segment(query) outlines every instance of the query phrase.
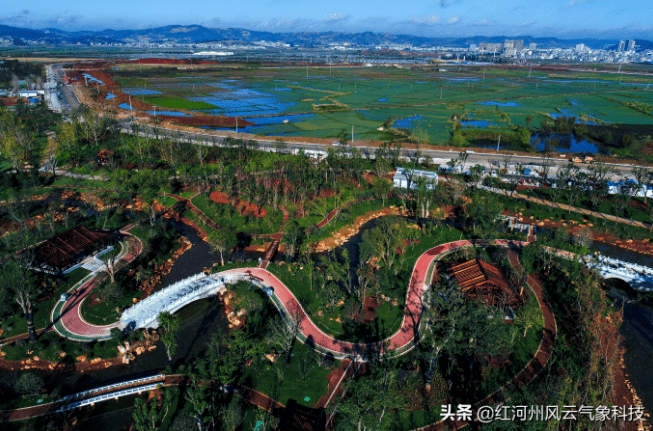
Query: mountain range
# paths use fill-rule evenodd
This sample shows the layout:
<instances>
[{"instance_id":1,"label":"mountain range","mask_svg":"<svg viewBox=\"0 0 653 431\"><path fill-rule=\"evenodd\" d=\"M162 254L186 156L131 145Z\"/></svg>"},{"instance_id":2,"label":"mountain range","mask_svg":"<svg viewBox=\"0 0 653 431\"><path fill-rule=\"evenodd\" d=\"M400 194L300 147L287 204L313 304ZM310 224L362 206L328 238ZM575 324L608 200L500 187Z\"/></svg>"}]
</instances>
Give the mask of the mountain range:
<instances>
[{"instance_id":1,"label":"mountain range","mask_svg":"<svg viewBox=\"0 0 653 431\"><path fill-rule=\"evenodd\" d=\"M165 43L192 44L212 42L228 43L278 42L300 47L317 47L332 44L347 44L365 47L396 45L411 45L417 47L447 46L452 47L467 47L471 44L478 44L482 42L499 43L507 39L523 39L525 47L532 43L537 43L538 48L569 48L581 43L591 48L597 49L616 45L616 40L588 39L560 39L552 37L540 38L526 36L484 36L440 38L433 38L401 34L366 32L356 33L332 32L298 32L276 33L233 28L209 28L198 25L183 26L177 25L146 29L132 30L66 31L50 28L38 30L0 25L0 38L11 39L16 44L23 44L26 40L54 45L75 44L88 45L92 43ZM645 40L636 40L639 49L653 49L653 42Z\"/></svg>"}]
</instances>

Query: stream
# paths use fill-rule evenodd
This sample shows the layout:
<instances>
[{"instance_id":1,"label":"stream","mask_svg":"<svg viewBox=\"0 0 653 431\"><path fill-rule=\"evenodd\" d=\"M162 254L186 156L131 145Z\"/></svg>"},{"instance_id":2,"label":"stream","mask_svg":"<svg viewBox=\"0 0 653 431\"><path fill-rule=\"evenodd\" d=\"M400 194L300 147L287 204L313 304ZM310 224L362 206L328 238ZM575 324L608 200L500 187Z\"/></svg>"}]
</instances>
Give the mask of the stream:
<instances>
[{"instance_id":1,"label":"stream","mask_svg":"<svg viewBox=\"0 0 653 431\"><path fill-rule=\"evenodd\" d=\"M653 412L653 388L651 374L653 367L653 300L641 301L641 295L626 283L620 280L612 279L606 282L609 294L615 302L615 306L619 307L623 306L623 322L619 331L624 338L623 344L625 348L624 361L629 379L647 412ZM596 243L591 247L606 256L646 266L653 268L653 257L641 254L604 244Z\"/></svg>"},{"instance_id":2,"label":"stream","mask_svg":"<svg viewBox=\"0 0 653 431\"><path fill-rule=\"evenodd\" d=\"M203 355L210 340L215 334L228 331L228 324L221 301L217 297L193 302L177 312L182 321L178 334L178 350L173 360L176 371L181 366L188 366L195 359ZM168 364L168 359L162 344L158 341L156 349L139 355L129 364L115 366L102 370L87 372L66 372L52 378L59 384L63 384L66 393L72 393L131 379L153 375L163 370ZM210 252L208 245L201 240L192 229L180 224L170 226L182 231L193 246L178 258L171 271L162 281L161 286L165 287L203 270L219 260L219 256ZM85 421L92 420L95 429L110 431L123 429L131 414L130 403L110 401L96 405L90 412ZM97 429L95 425L95 419L99 420ZM102 406L102 404L111 404L111 406Z\"/></svg>"}]
</instances>

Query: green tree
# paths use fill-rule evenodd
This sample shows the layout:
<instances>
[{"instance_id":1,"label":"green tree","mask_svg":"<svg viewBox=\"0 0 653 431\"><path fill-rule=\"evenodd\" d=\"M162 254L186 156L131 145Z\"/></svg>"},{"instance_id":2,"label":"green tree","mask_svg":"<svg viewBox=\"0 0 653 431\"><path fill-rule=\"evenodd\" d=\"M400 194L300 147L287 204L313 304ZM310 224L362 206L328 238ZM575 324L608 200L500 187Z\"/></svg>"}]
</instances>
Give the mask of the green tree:
<instances>
[{"instance_id":1,"label":"green tree","mask_svg":"<svg viewBox=\"0 0 653 431\"><path fill-rule=\"evenodd\" d=\"M302 379L302 382L306 382L305 381L306 376L310 374L317 366L317 355L313 349L306 345L305 345L303 349L298 353L294 363Z\"/></svg>"},{"instance_id":2,"label":"green tree","mask_svg":"<svg viewBox=\"0 0 653 431\"><path fill-rule=\"evenodd\" d=\"M303 230L295 220L294 220L287 224L281 242L289 247L290 256L294 256L296 251L303 241L305 235Z\"/></svg>"},{"instance_id":3,"label":"green tree","mask_svg":"<svg viewBox=\"0 0 653 431\"><path fill-rule=\"evenodd\" d=\"M15 299L21 308L27 323L30 344L37 340L33 318L33 302L36 296L36 284L33 279L29 266L32 262L27 262L19 266L14 259L10 259L0 270L0 290L5 290L13 293Z\"/></svg>"},{"instance_id":4,"label":"green tree","mask_svg":"<svg viewBox=\"0 0 653 431\"><path fill-rule=\"evenodd\" d=\"M363 431L384 429L389 420L390 415L386 415L389 411L393 411L403 407L394 389L396 378L396 371L382 367L374 367L371 375L349 380L346 390L348 394L338 405L336 424L336 430L354 430Z\"/></svg>"},{"instance_id":5,"label":"green tree","mask_svg":"<svg viewBox=\"0 0 653 431\"><path fill-rule=\"evenodd\" d=\"M383 207L385 207L385 201L390 193L392 188L392 184L389 180L382 178L374 178L373 183L372 189L374 195L381 198Z\"/></svg>"},{"instance_id":6,"label":"green tree","mask_svg":"<svg viewBox=\"0 0 653 431\"><path fill-rule=\"evenodd\" d=\"M174 371L173 366L172 357L176 352L178 344L177 341L177 335L179 328L178 316L170 313L166 311L159 314L157 319L160 327L163 328L164 332L160 338L165 347L169 362L172 371Z\"/></svg>"},{"instance_id":7,"label":"green tree","mask_svg":"<svg viewBox=\"0 0 653 431\"><path fill-rule=\"evenodd\" d=\"M518 310L515 322L519 327L524 329L523 337L526 337L528 330L542 321L542 314L538 308L529 307L526 305L524 305Z\"/></svg>"},{"instance_id":8,"label":"green tree","mask_svg":"<svg viewBox=\"0 0 653 431\"><path fill-rule=\"evenodd\" d=\"M230 250L238 245L238 239L235 233L232 231L224 229L218 229L210 233L208 237L208 243L212 250L220 253L221 263L224 267L224 251Z\"/></svg>"},{"instance_id":9,"label":"green tree","mask_svg":"<svg viewBox=\"0 0 653 431\"><path fill-rule=\"evenodd\" d=\"M157 423L158 411L156 399L152 399L148 403L139 396L135 401L132 413L132 417L134 421L134 426L137 431L157 431L158 428Z\"/></svg>"}]
</instances>

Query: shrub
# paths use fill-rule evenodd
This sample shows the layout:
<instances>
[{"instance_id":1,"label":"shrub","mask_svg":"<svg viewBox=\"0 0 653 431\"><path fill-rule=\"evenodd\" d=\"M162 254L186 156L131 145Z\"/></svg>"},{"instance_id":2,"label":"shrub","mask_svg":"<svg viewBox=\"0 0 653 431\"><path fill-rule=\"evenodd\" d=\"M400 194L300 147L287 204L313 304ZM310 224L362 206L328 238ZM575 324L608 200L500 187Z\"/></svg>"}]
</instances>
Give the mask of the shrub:
<instances>
[{"instance_id":1,"label":"shrub","mask_svg":"<svg viewBox=\"0 0 653 431\"><path fill-rule=\"evenodd\" d=\"M44 382L41 376L31 372L27 372L21 375L21 376L14 386L14 390L18 393L23 395L34 394L40 392L44 387Z\"/></svg>"}]
</instances>

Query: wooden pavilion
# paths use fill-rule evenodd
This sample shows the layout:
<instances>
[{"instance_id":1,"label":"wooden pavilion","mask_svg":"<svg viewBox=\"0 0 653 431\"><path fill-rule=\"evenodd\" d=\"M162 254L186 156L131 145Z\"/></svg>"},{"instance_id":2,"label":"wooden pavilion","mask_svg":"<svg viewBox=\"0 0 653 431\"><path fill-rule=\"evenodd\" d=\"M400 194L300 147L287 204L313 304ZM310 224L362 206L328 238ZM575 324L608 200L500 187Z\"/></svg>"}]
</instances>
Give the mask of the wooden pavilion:
<instances>
[{"instance_id":1,"label":"wooden pavilion","mask_svg":"<svg viewBox=\"0 0 653 431\"><path fill-rule=\"evenodd\" d=\"M98 232L94 232L82 226L79 226L62 233L47 240L38 246L35 251L37 265L45 269L60 272L79 262L88 256L96 253L105 248L109 238L108 234Z\"/></svg>"},{"instance_id":2,"label":"wooden pavilion","mask_svg":"<svg viewBox=\"0 0 653 431\"><path fill-rule=\"evenodd\" d=\"M462 291L469 299L480 300L487 305L494 306L499 308L508 307L513 310L518 306L520 302L518 297L505 280L499 269L494 266L479 259L475 259L451 267L448 272L455 278Z\"/></svg>"}]
</instances>

